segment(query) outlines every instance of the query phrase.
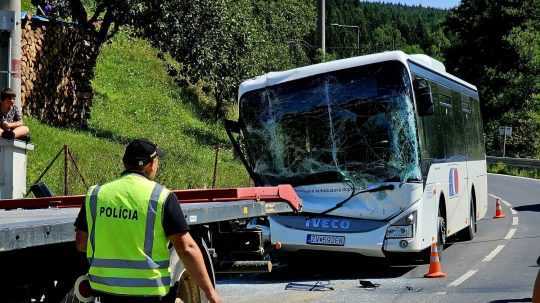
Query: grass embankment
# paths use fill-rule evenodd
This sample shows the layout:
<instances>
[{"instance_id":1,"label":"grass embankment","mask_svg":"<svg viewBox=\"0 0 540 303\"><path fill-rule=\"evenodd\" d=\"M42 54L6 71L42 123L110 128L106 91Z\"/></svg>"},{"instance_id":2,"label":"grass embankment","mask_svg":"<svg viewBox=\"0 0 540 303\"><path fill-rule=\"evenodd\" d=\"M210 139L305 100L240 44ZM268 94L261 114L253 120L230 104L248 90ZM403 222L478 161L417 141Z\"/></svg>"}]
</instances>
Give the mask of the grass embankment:
<instances>
[{"instance_id":1,"label":"grass embankment","mask_svg":"<svg viewBox=\"0 0 540 303\"><path fill-rule=\"evenodd\" d=\"M229 143L222 125L206 121L196 111L195 99L191 93L177 87L167 73L165 65L157 56L157 52L146 41L128 37L126 33L121 33L113 39L112 43L104 46L98 60L93 86L96 93L89 123L89 130L62 129L49 126L29 117L25 119L31 130L35 151L29 153L28 168L28 183L33 182L62 147L66 143L75 155L80 169L90 184L103 183L116 177L122 169L121 160L125 143L134 138L145 137L155 142L163 148L167 154L161 165L161 170L157 180L174 189L197 188L211 185L212 180L214 156L214 143ZM234 159L230 150L222 150L219 157L218 178L217 187L244 186L248 184L248 177L241 163ZM55 193L61 193L63 186L63 157L61 157L43 179ZM86 190L70 166L69 175L70 193L82 193Z\"/></svg>"},{"instance_id":2,"label":"grass embankment","mask_svg":"<svg viewBox=\"0 0 540 303\"><path fill-rule=\"evenodd\" d=\"M31 1L32 0L21 0L21 11L32 11L36 8L32 5Z\"/></svg>"},{"instance_id":3,"label":"grass embankment","mask_svg":"<svg viewBox=\"0 0 540 303\"><path fill-rule=\"evenodd\" d=\"M540 169L530 168L520 168L508 166L503 163L499 162L497 163L488 165L488 172L492 173L510 175L515 176L519 176L531 178L540 179Z\"/></svg>"}]
</instances>

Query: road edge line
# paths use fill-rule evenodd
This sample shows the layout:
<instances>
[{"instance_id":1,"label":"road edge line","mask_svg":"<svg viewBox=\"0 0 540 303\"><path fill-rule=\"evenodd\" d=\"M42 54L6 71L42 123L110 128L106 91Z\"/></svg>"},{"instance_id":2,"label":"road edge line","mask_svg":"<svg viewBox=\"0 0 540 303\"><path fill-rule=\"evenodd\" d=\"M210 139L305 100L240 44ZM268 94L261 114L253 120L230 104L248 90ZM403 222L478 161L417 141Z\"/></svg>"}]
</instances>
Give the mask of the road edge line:
<instances>
[{"instance_id":1,"label":"road edge line","mask_svg":"<svg viewBox=\"0 0 540 303\"><path fill-rule=\"evenodd\" d=\"M506 236L503 238L506 240L510 240L514 235L517 229L518 228L511 228L508 232Z\"/></svg>"},{"instance_id":2,"label":"road edge line","mask_svg":"<svg viewBox=\"0 0 540 303\"><path fill-rule=\"evenodd\" d=\"M505 246L506 245L499 245L489 253L482 261L483 262L489 262L493 260L497 255Z\"/></svg>"},{"instance_id":3,"label":"road edge line","mask_svg":"<svg viewBox=\"0 0 540 303\"><path fill-rule=\"evenodd\" d=\"M478 273L478 269L474 269L476 270L470 270L448 285L448 287L456 287L458 286L474 275L477 271Z\"/></svg>"}]
</instances>

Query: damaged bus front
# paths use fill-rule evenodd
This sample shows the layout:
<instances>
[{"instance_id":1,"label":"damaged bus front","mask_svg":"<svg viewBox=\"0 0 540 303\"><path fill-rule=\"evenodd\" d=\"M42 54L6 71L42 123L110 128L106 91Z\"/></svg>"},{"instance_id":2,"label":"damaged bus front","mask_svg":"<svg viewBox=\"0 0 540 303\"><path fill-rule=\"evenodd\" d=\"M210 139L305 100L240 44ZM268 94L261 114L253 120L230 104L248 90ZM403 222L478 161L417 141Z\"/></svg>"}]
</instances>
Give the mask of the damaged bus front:
<instances>
[{"instance_id":1,"label":"damaged bus front","mask_svg":"<svg viewBox=\"0 0 540 303\"><path fill-rule=\"evenodd\" d=\"M413 96L411 75L405 60L399 60L404 53L374 55L331 62L278 73L272 73L245 82L241 85L239 99L240 115L238 123L228 122L228 132L256 185L292 184L303 201L303 215L271 216L268 221L271 242L280 242L284 251L315 250L353 252L367 256L384 257L386 252L418 252L429 246L431 238L437 234L437 214L426 216L426 226L419 232L421 201L426 196L420 163L419 136ZM239 136L232 136L231 131L237 132Z\"/></svg>"}]
</instances>

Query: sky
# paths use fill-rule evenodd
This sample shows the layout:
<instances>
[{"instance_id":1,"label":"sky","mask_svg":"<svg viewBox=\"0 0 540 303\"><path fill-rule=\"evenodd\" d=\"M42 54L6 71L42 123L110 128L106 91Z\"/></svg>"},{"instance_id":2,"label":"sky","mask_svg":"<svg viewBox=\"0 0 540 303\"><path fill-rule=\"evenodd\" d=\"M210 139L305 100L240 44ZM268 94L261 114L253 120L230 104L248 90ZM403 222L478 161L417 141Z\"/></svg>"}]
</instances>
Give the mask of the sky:
<instances>
[{"instance_id":1,"label":"sky","mask_svg":"<svg viewBox=\"0 0 540 303\"><path fill-rule=\"evenodd\" d=\"M460 1L461 0L405 0L365 0L363 1L376 2L399 3L409 5L419 5L440 8L452 8L459 5Z\"/></svg>"}]
</instances>

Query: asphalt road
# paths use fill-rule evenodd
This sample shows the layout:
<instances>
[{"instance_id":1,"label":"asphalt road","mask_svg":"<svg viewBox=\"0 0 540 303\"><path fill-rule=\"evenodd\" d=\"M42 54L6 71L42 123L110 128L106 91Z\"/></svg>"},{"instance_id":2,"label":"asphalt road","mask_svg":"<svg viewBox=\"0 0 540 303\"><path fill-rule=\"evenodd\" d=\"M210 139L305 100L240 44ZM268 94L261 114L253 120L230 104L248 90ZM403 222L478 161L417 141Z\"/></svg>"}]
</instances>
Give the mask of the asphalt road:
<instances>
[{"instance_id":1,"label":"asphalt road","mask_svg":"<svg viewBox=\"0 0 540 303\"><path fill-rule=\"evenodd\" d=\"M294 268L278 271L270 274L218 277L218 290L226 302L375 302L379 303L396 302L465 302L476 303L531 302L532 286L539 269L536 262L540 252L540 181L499 175L489 175L488 179L489 207L487 216L479 222L479 231L474 240L467 242L456 241L446 248L442 256L442 267L449 277L437 279L426 279L422 277L427 271L429 265L389 267L382 263L373 260L354 257L335 257L325 256L305 258L299 261ZM505 219L492 219L495 212L495 197L499 197L504 201L503 209L506 214ZM359 285L360 280L379 285L375 288L364 288Z\"/></svg>"}]
</instances>

